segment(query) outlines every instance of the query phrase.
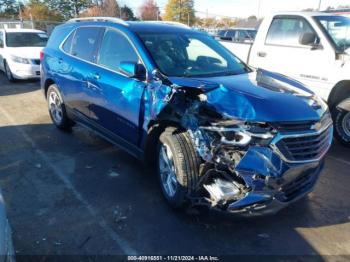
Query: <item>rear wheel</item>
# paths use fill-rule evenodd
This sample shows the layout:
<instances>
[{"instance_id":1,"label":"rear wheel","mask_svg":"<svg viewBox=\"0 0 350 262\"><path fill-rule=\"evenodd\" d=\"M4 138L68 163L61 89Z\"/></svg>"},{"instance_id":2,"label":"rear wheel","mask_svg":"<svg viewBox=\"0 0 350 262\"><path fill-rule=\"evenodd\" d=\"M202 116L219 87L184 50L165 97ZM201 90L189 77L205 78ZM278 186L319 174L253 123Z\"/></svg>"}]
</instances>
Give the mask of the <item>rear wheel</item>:
<instances>
[{"instance_id":1,"label":"rear wheel","mask_svg":"<svg viewBox=\"0 0 350 262\"><path fill-rule=\"evenodd\" d=\"M5 73L8 80L8 81L13 82L15 82L15 78L14 78L10 68L6 61L4 63Z\"/></svg>"},{"instance_id":2,"label":"rear wheel","mask_svg":"<svg viewBox=\"0 0 350 262\"><path fill-rule=\"evenodd\" d=\"M59 129L64 130L70 130L74 123L69 119L66 112L66 108L61 95L58 89L57 85L53 84L48 88L47 95L47 99L50 116L53 122Z\"/></svg>"},{"instance_id":3,"label":"rear wheel","mask_svg":"<svg viewBox=\"0 0 350 262\"><path fill-rule=\"evenodd\" d=\"M187 132L169 126L162 134L158 146L158 174L161 187L164 196L170 205L175 208L179 208L185 205L187 198L194 190L197 184L199 172L200 159Z\"/></svg>"},{"instance_id":4,"label":"rear wheel","mask_svg":"<svg viewBox=\"0 0 350 262\"><path fill-rule=\"evenodd\" d=\"M334 127L335 135L336 139L345 146L350 147L350 112L340 108L336 107L332 110L332 115L334 123Z\"/></svg>"}]
</instances>

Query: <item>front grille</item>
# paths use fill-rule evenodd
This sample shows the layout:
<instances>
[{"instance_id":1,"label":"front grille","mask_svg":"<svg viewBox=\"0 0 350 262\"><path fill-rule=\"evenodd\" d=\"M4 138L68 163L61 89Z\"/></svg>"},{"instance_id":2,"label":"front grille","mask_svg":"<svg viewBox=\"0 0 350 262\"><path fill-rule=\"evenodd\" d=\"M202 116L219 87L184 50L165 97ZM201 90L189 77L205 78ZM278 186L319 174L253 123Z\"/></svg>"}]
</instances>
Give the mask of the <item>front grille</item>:
<instances>
[{"instance_id":1,"label":"front grille","mask_svg":"<svg viewBox=\"0 0 350 262\"><path fill-rule=\"evenodd\" d=\"M287 160L292 161L307 161L317 159L321 157L328 149L331 143L332 139L332 126L330 126L321 133L317 134L301 136L297 137L290 137L286 136L276 143L276 145L279 150L284 156Z\"/></svg>"},{"instance_id":2,"label":"front grille","mask_svg":"<svg viewBox=\"0 0 350 262\"><path fill-rule=\"evenodd\" d=\"M312 169L305 172L294 180L282 186L279 191L282 193L276 196L277 199L283 202L287 202L291 201L299 196L304 194L310 190L312 189L316 182L318 177L318 173L313 169Z\"/></svg>"},{"instance_id":3,"label":"front grille","mask_svg":"<svg viewBox=\"0 0 350 262\"><path fill-rule=\"evenodd\" d=\"M304 122L290 122L292 123L286 122L282 122L274 123L273 126L276 129L280 132L283 133L294 132L303 131L311 129L312 125L316 123L315 121L308 121Z\"/></svg>"}]
</instances>

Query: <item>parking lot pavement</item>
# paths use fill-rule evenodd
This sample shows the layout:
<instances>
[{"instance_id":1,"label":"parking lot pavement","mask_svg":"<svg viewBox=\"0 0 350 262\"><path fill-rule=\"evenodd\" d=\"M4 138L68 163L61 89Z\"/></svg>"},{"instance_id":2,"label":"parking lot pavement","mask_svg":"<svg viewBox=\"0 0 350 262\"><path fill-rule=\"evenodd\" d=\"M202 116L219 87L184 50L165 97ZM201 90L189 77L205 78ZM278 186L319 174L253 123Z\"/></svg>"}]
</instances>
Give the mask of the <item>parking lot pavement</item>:
<instances>
[{"instance_id":1,"label":"parking lot pavement","mask_svg":"<svg viewBox=\"0 0 350 262\"><path fill-rule=\"evenodd\" d=\"M40 90L38 82L19 82L11 85L0 73L0 185L3 190L10 222L12 226L15 249L18 255L31 254L45 255L62 254L125 254L220 255L237 254L310 255L314 254L331 255L350 255L350 150L335 144L326 160L326 167L315 190L309 197L298 202L274 216L249 219L245 219L210 213L199 215L176 212L170 209L162 198L155 175L146 171L140 162L119 149L104 141L91 132L76 126L71 134L58 131L52 124L47 113L46 103Z\"/></svg>"}]
</instances>

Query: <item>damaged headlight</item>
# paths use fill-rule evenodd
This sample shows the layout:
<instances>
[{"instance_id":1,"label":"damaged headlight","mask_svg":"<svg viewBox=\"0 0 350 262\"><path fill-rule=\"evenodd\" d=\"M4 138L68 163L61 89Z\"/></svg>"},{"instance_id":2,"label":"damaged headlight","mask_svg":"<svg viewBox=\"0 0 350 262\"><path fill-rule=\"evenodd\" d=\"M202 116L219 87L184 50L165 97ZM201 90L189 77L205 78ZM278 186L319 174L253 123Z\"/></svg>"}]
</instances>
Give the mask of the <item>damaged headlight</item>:
<instances>
[{"instance_id":1,"label":"damaged headlight","mask_svg":"<svg viewBox=\"0 0 350 262\"><path fill-rule=\"evenodd\" d=\"M271 126L266 123L249 123L241 121L232 120L223 122L216 123L211 126L203 126L199 128L210 132L214 132L220 135L220 141L222 144L241 147L245 147L252 144L260 145L264 146L269 144L273 138L276 132Z\"/></svg>"}]
</instances>

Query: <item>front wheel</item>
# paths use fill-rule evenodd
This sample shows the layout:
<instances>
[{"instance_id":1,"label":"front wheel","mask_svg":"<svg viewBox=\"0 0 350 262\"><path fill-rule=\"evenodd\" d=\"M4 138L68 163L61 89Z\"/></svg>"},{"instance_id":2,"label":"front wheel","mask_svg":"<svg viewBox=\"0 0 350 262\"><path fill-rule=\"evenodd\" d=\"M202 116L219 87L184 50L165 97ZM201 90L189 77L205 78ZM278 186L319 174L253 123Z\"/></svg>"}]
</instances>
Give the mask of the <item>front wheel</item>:
<instances>
[{"instance_id":1,"label":"front wheel","mask_svg":"<svg viewBox=\"0 0 350 262\"><path fill-rule=\"evenodd\" d=\"M335 136L338 141L347 147L350 147L350 112L340 108L336 107L332 110L332 118L333 116L334 126Z\"/></svg>"},{"instance_id":2,"label":"front wheel","mask_svg":"<svg viewBox=\"0 0 350 262\"><path fill-rule=\"evenodd\" d=\"M8 81L13 82L15 82L15 78L14 78L10 68L6 61L4 63L5 73L8 80Z\"/></svg>"},{"instance_id":3,"label":"front wheel","mask_svg":"<svg viewBox=\"0 0 350 262\"><path fill-rule=\"evenodd\" d=\"M195 190L199 176L199 171L200 159L187 132L173 127L168 127L160 137L158 147L158 174L161 187L164 196L170 205L174 208L179 208L184 206L188 196Z\"/></svg>"},{"instance_id":4,"label":"front wheel","mask_svg":"<svg viewBox=\"0 0 350 262\"><path fill-rule=\"evenodd\" d=\"M50 116L53 122L59 129L69 131L73 125L73 123L68 117L66 112L66 108L61 95L57 86L57 85L53 84L48 88L47 95L47 99L49 111Z\"/></svg>"}]
</instances>

